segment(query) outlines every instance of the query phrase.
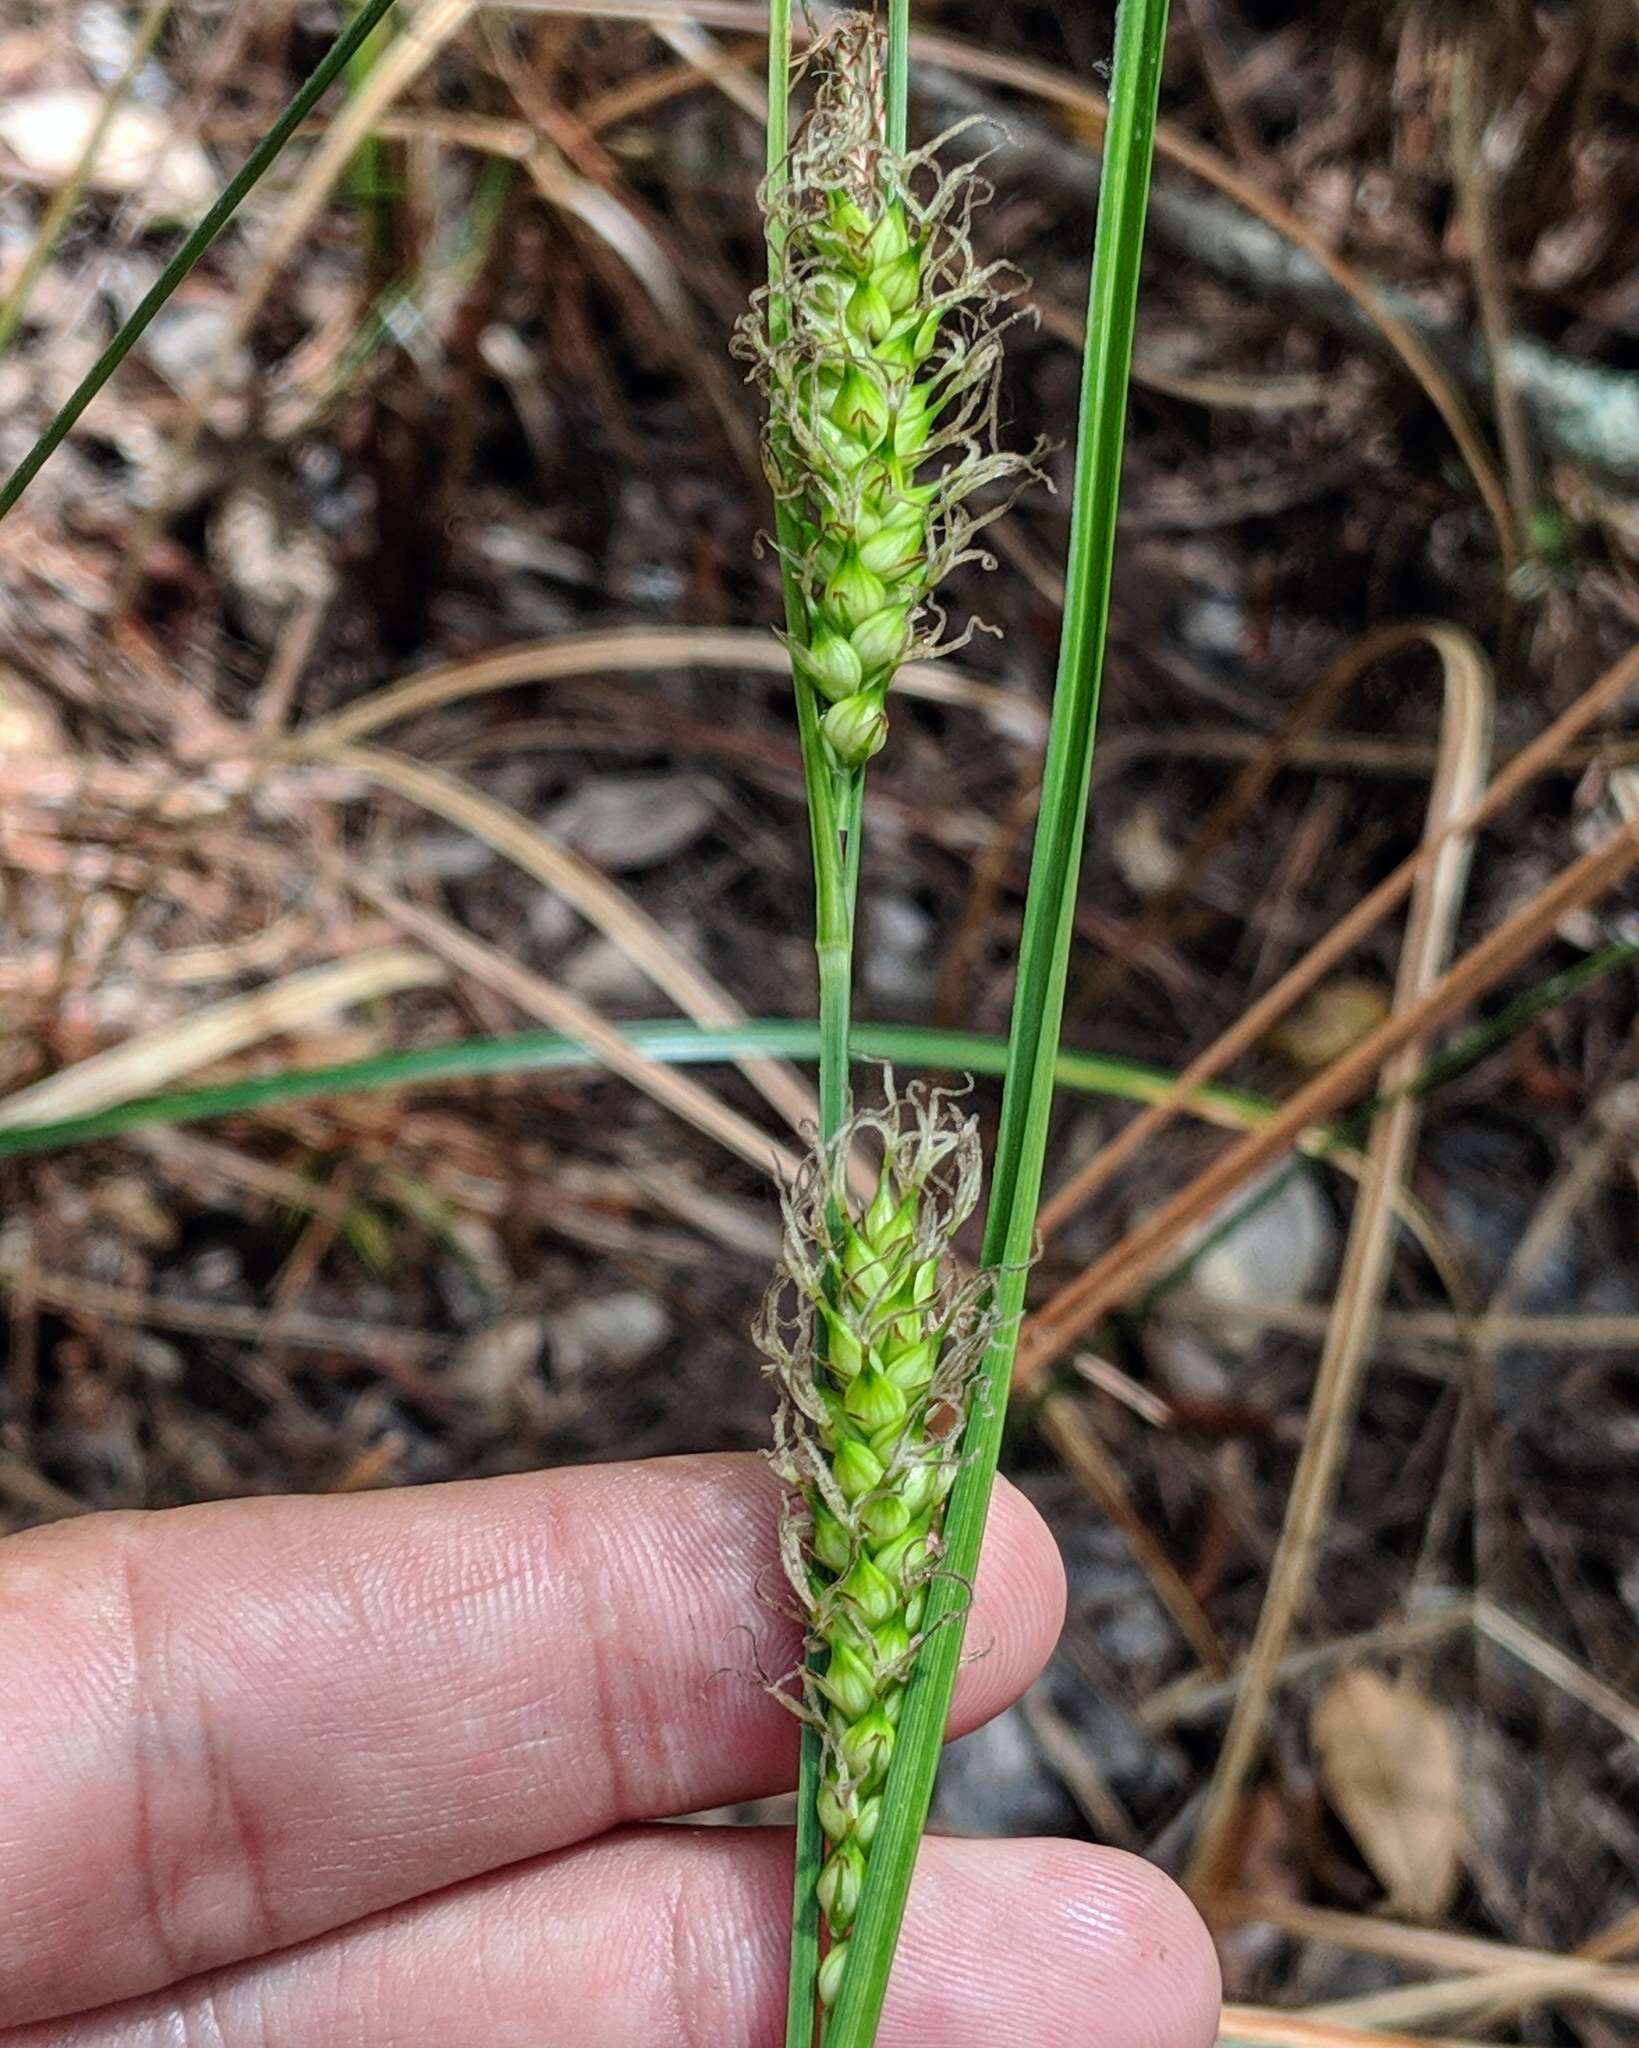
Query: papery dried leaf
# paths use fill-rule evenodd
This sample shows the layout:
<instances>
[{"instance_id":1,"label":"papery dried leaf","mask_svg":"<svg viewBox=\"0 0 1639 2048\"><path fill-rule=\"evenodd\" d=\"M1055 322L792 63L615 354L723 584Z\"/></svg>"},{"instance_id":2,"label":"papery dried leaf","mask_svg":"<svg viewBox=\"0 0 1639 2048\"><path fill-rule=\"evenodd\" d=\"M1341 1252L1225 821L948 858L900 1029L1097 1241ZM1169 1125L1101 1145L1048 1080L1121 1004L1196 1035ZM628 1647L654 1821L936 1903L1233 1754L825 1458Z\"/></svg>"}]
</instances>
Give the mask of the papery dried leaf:
<instances>
[{"instance_id":1,"label":"papery dried leaf","mask_svg":"<svg viewBox=\"0 0 1639 2048\"><path fill-rule=\"evenodd\" d=\"M1309 1728L1326 1795L1384 1888L1390 1909L1406 1919L1433 1920L1450 1904L1458 1882L1466 1834L1462 1775L1456 1734L1449 1714L1410 1680L1393 1681L1370 1668L1356 1668L1339 1676L1315 1705Z\"/></svg>"}]
</instances>

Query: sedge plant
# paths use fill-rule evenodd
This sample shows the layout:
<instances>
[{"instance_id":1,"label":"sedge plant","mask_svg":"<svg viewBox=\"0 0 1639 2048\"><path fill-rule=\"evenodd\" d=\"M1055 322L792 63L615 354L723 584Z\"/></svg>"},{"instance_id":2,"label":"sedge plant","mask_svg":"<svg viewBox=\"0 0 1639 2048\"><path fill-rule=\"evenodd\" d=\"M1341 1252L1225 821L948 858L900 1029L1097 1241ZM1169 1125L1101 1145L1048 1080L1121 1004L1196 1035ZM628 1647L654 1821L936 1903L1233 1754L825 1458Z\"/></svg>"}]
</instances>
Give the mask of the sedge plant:
<instances>
[{"instance_id":1,"label":"sedge plant","mask_svg":"<svg viewBox=\"0 0 1639 2048\"><path fill-rule=\"evenodd\" d=\"M720 1033L670 1021L629 1030L650 1057L679 1063L764 1052L819 1058L821 1121L810 1161L787 1198L784 1252L762 1335L783 1386L778 1458L793 1487L784 1551L809 1631L787 2048L872 2048L945 1724L996 1463L1030 1256L1054 1080L1147 1101L1171 1086L1160 1071L1058 1048L1103 659L1131 346L1168 0L1120 0L1076 444L1063 632L1007 1047L968 1034L851 1027L851 967L865 767L888 742L888 698L898 665L946 645L937 587L1036 465L996 441L1000 340L1016 279L974 257L971 215L984 189L971 167L907 149L908 0L888 0L884 38L867 17L845 17L816 55L814 109L793 140L790 0L771 0L767 288L740 336L770 403L766 442L814 852L820 1021L762 1020ZM574 1040L527 1033L261 1076L126 1104L63 1123L0 1131L0 1158L57 1149L126 1130L374 1088L577 1065L590 1057ZM356 0L346 27L0 490L2 520L328 89L361 52L395 0ZM918 1085L854 1115L847 1086L851 1053L1005 1072L1001 1124L990 1168L981 1269L965 1275L951 1252L955 1234L980 1204L984 1172L976 1123L951 1093ZM1413 1089L1435 1087L1586 981L1633 960L1625 940L1527 994L1427 1068ZM842 1163L860 1138L875 1142L881 1166L871 1199L854 1203ZM1216 1086L1196 1092L1200 1112L1255 1123L1270 1106ZM32 257L0 316L0 347L16 328L38 264ZM48 251L67 201L42 223L37 253ZM144 34L157 34L168 7L153 0ZM1314 1133L1314 1150L1336 1151L1340 1134Z\"/></svg>"},{"instance_id":2,"label":"sedge plant","mask_svg":"<svg viewBox=\"0 0 1639 2048\"><path fill-rule=\"evenodd\" d=\"M856 1115L849 1089L853 932L866 766L888 741L887 700L899 665L948 645L937 589L1037 464L999 445L995 401L1016 276L974 256L971 219L986 190L972 166L907 149L909 0L888 0L885 36L869 16L845 16L815 53L815 104L793 140L791 0L770 0L769 283L739 337L769 402L766 441L815 867L820 1125L808 1169L788 1195L784 1254L762 1330L783 1390L779 1459L793 1487L784 1554L808 1627L787 2048L872 2048L942 1740L1000 1440L1045 1152L1101 674L1131 341L1168 0L1121 0L1080 405L1061 649L978 1275L959 1271L953 1239L980 1202L984 1172L976 1123L950 1092L916 1086ZM0 490L4 518L298 128L388 14L394 0L358 0L349 23ZM206 1092L85 1121L103 1127L232 1107ZM855 1206L841 1164L858 1139L874 1140L881 1164L873 1198ZM12 1135L19 1151L91 1136L79 1127ZM281 1077L293 1093L334 1087L339 1075ZM544 1048L501 1056L528 1065Z\"/></svg>"},{"instance_id":3,"label":"sedge plant","mask_svg":"<svg viewBox=\"0 0 1639 2048\"><path fill-rule=\"evenodd\" d=\"M766 397L765 466L771 483L814 861L820 1000L821 1120L809 1162L785 1201L784 1250L758 1334L780 1391L774 1464L788 1486L781 1555L806 1631L806 1661L789 1700L804 1723L786 2048L872 2048L944 1730L996 1462L1039 1197L1082 845L1108 604L1134 314L1166 18L1166 0L1124 0L1118 24L1077 444L1064 623L980 1271L961 1272L954 1238L979 1203L984 1170L976 1121L950 1092L916 1086L856 1111L849 1090L852 955L865 771L888 741L887 699L900 661L948 645L937 588L1038 464L999 445L996 395L1016 276L974 254L973 215L988 193L971 163L944 164L961 131L915 153L907 149L909 0L889 0L885 32L871 14L845 15L808 53L811 107L792 134L790 0L772 0L769 161L763 193L770 275L737 339ZM852 1198L845 1163L859 1141L875 1146L879 1175L869 1201Z\"/></svg>"}]
</instances>

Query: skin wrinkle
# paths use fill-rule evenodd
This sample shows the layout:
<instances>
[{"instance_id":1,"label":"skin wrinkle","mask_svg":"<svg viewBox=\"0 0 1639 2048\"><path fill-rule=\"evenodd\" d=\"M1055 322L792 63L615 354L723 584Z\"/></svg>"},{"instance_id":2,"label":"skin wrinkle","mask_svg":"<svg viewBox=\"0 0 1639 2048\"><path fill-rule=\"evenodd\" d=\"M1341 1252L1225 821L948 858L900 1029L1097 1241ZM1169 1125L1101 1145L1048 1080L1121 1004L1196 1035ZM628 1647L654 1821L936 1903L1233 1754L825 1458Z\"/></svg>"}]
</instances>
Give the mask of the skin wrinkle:
<instances>
[{"instance_id":1,"label":"skin wrinkle","mask_svg":"<svg viewBox=\"0 0 1639 2048\"><path fill-rule=\"evenodd\" d=\"M254 1819L254 1805L240 1797L229 1746L219 1740L216 1721L196 1682L193 1718L209 1804L205 1829L208 1838L220 1830L234 1846L230 1866L240 1873L246 1910L239 1916L243 1929L237 1938L242 1954L273 1950L286 1940L269 1872L264 1832Z\"/></svg>"},{"instance_id":2,"label":"skin wrinkle","mask_svg":"<svg viewBox=\"0 0 1639 2048\"><path fill-rule=\"evenodd\" d=\"M636 1780L628 1769L624 1733L624 1713L628 1705L617 1675L618 1666L612 1657L604 1626L609 1610L596 1598L596 1588L584 1578L576 1583L577 1635L584 1652L588 1692L594 1704L597 1747L604 1769L606 1810L620 1815L632 1812ZM615 1617L616 1630L620 1628L620 1617Z\"/></svg>"},{"instance_id":3,"label":"skin wrinkle","mask_svg":"<svg viewBox=\"0 0 1639 2048\"><path fill-rule=\"evenodd\" d=\"M699 1905L705 1905L696 1876L687 1863L680 1863L667 1887L660 1923L666 1930L660 1974L667 2006L665 2038L678 2044L678 2048L700 2048L704 2038L696 2023L694 1949L691 1920Z\"/></svg>"},{"instance_id":4,"label":"skin wrinkle","mask_svg":"<svg viewBox=\"0 0 1639 2048\"><path fill-rule=\"evenodd\" d=\"M701 1593L721 1571L723 1556L743 1551L746 1561L741 1567L753 1588L778 1567L772 1517L759 1472L755 1507L751 1487L737 1486L715 1530L702 1521L638 1520L631 1525L648 1558L657 1601L684 1623L676 1639L721 1646L722 1665L696 1676L689 1671L693 1657L645 1661L635 1672L640 1697L630 1720L641 1754L664 1760L651 1804L641 1809L625 1807L626 1818L640 1812L680 1812L700 1803L686 1793L691 1738L671 1708L679 1687L688 1682L719 1739L728 1739L743 1706L726 1691L737 1677L747 1677L746 1654L737 1644L743 1632L751 1632L751 1672L771 1654L783 1659L797 1656L796 1626L786 1621L784 1642L760 1645L742 1614L747 1604L741 1596L717 1609Z\"/></svg>"},{"instance_id":5,"label":"skin wrinkle","mask_svg":"<svg viewBox=\"0 0 1639 2048\"><path fill-rule=\"evenodd\" d=\"M157 1739L156 1697L147 1675L155 1668L146 1645L145 1624L138 1619L144 1609L137 1589L139 1544L130 1533L117 1547L118 1582L123 1596L125 1637L130 1678L128 1688L131 1861L144 1906L137 1925L147 1931L163 1981L173 1981L189 1973L184 1951L168 1926L155 1836L152 1768Z\"/></svg>"},{"instance_id":6,"label":"skin wrinkle","mask_svg":"<svg viewBox=\"0 0 1639 2048\"><path fill-rule=\"evenodd\" d=\"M207 1985L202 1989L197 2003L190 2003L182 2018L182 2048L230 2048L229 2038L224 2027L216 1998ZM271 2048L265 2027L258 2027L255 2033L240 2032L231 2048Z\"/></svg>"}]
</instances>

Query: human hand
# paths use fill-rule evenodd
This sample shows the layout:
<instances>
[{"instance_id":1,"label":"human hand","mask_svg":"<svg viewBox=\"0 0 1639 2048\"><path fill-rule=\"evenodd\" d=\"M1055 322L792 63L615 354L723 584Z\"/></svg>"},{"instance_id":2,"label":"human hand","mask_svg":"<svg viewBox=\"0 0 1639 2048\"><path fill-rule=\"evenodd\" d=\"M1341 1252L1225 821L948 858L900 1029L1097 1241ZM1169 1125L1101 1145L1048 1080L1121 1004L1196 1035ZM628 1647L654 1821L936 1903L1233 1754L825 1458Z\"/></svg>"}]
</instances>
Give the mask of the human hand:
<instances>
[{"instance_id":1,"label":"human hand","mask_svg":"<svg viewBox=\"0 0 1639 2048\"><path fill-rule=\"evenodd\" d=\"M745 1674L795 1660L795 1631L760 1607L754 1588L774 1574L774 1486L759 1460L712 1456L347 1497L254 1500L61 1524L0 1543L0 1668L6 1679L0 1755L0 2048L686 2048L693 2042L772 2048L782 2036L792 1846L783 1831L653 1825L657 1818L774 1792L795 1782L796 1723ZM1205 1931L1175 1887L1135 1858L1071 1843L929 1841L923 1846L880 2048L1205 2048L1214 2035L1217 1971ZM1051 1537L1020 1494L1000 1486L986 1543L953 1724L969 1729L1017 1698L1048 1655L1062 1617L1063 1579Z\"/></svg>"}]
</instances>

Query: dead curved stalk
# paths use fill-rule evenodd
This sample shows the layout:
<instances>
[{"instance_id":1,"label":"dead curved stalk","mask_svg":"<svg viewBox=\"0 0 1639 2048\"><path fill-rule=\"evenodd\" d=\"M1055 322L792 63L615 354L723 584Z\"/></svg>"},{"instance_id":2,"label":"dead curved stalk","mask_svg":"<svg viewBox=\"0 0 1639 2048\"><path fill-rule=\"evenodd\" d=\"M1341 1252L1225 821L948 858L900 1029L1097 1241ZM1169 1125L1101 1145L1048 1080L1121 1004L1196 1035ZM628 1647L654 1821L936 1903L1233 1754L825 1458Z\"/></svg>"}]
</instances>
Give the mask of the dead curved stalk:
<instances>
[{"instance_id":1,"label":"dead curved stalk","mask_svg":"<svg viewBox=\"0 0 1639 2048\"><path fill-rule=\"evenodd\" d=\"M452 775L383 749L338 742L316 749L321 757L393 791L478 838L552 890L605 935L694 1021L708 1028L727 1028L745 1022L745 1013L656 922L590 862L517 813ZM768 1058L744 1058L737 1063L748 1080L796 1131L814 1120L818 1109L811 1089L790 1065Z\"/></svg>"},{"instance_id":2,"label":"dead curved stalk","mask_svg":"<svg viewBox=\"0 0 1639 2048\"><path fill-rule=\"evenodd\" d=\"M290 757L305 758L408 717L520 684L547 684L584 676L697 666L748 669L789 682L789 657L770 632L747 628L638 628L586 632L523 643L443 664L373 692L302 728L283 751ZM1045 739L1046 719L1038 706L970 676L947 660L905 664L895 685L902 694L953 707L975 710L1022 743L1039 745Z\"/></svg>"},{"instance_id":3,"label":"dead curved stalk","mask_svg":"<svg viewBox=\"0 0 1639 2048\"><path fill-rule=\"evenodd\" d=\"M1427 1050L1422 1035L1407 1035L1381 1068L1380 1087L1390 1102L1375 1120L1311 1400L1310 1410L1279 1542L1239 1691L1205 1805L1187 1879L1198 1888L1210 1884L1227 1852L1244 1785L1262 1750L1269 1696L1295 1620L1309 1588L1324 1526L1348 1448L1372 1332L1389 1271L1395 1210L1415 1149L1421 1103L1408 1091ZM1492 745L1493 691L1489 666L1478 658L1457 659L1444 657L1444 695L1439 754L1426 814L1424 841L1438 850L1415 880L1397 974L1393 1010L1398 1017L1414 1012L1438 983L1452 953L1471 863L1472 838L1451 832L1453 821L1472 809L1484 785Z\"/></svg>"},{"instance_id":4,"label":"dead curved stalk","mask_svg":"<svg viewBox=\"0 0 1639 2048\"><path fill-rule=\"evenodd\" d=\"M1426 841L1372 890L1309 951L1186 1068L1165 1095L1135 1118L1045 1205L1043 1219L1047 1231L1084 1204L1181 1111L1192 1093L1250 1047L1406 897L1418 876L1439 857L1442 839ZM1605 713L1615 709L1639 682L1638 646L1598 678L1571 706L1514 756L1492 780L1478 802L1446 828L1448 836L1470 836L1561 758L1567 747ZM1039 1314L1038 1345L1050 1328L1065 1332L1040 1361L1056 1356L1109 1304L1110 1263L1106 1260L1060 1290ZM1325 1098L1335 1106L1349 1097L1372 1069L1369 1060L1334 1096L1328 1091L1335 1068L1304 1091L1301 1100ZM1471 659L1472 641L1445 627L1453 636L1451 651L1460 659ZM1096 1294L1101 1304L1088 1316L1086 1307ZM1364 1048L1356 1048L1349 1063L1359 1063Z\"/></svg>"}]
</instances>

